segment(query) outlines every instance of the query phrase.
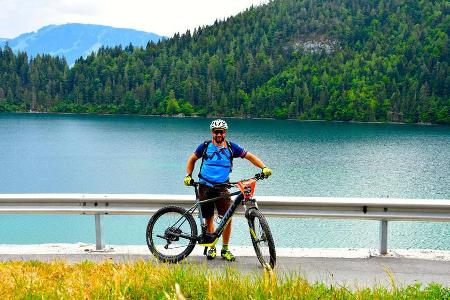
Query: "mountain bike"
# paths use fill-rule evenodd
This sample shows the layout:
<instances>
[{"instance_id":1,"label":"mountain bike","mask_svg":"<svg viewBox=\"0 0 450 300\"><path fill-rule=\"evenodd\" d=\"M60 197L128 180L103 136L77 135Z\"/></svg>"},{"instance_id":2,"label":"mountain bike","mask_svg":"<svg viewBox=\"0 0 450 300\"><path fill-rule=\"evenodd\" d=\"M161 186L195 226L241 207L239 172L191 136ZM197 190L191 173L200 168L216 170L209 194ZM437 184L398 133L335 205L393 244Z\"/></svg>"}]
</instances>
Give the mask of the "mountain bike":
<instances>
[{"instance_id":1,"label":"mountain bike","mask_svg":"<svg viewBox=\"0 0 450 300\"><path fill-rule=\"evenodd\" d=\"M194 205L188 209L172 205L164 207L158 210L150 219L147 226L146 236L147 244L152 254L162 261L175 263L180 261L187 257L193 250L197 243L201 246L205 246L204 255L206 255L208 247L214 247L218 241L224 229L236 211L239 205L243 205L250 233L251 240L258 259L264 268L268 268L273 269L276 262L276 251L272 235L267 221L259 209L256 201L253 197L256 185L256 181L268 178L261 173L256 175L252 178L235 182L214 185L214 187L225 187L230 188L235 187L239 190L230 194L235 197L231 205L223 216L219 216L220 222L214 233L208 233L207 228L200 209L198 209L198 216L201 226L201 232L198 236L198 228L193 215L199 206L203 203L217 201L223 197L216 197L200 201L199 199L198 182L191 181L191 184L195 189L196 200Z\"/></svg>"}]
</instances>

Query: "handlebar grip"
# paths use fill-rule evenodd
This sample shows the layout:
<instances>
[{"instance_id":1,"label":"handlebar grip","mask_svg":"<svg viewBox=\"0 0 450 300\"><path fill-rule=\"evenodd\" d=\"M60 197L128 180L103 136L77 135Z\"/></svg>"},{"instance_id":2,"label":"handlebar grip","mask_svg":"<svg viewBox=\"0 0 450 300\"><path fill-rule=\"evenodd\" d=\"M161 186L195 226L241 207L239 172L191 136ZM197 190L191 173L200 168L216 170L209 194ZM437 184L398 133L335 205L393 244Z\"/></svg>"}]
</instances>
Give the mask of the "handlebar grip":
<instances>
[{"instance_id":1,"label":"handlebar grip","mask_svg":"<svg viewBox=\"0 0 450 300\"><path fill-rule=\"evenodd\" d=\"M268 176L264 175L262 172L260 173L255 174L254 178L257 180L260 180L268 178Z\"/></svg>"}]
</instances>

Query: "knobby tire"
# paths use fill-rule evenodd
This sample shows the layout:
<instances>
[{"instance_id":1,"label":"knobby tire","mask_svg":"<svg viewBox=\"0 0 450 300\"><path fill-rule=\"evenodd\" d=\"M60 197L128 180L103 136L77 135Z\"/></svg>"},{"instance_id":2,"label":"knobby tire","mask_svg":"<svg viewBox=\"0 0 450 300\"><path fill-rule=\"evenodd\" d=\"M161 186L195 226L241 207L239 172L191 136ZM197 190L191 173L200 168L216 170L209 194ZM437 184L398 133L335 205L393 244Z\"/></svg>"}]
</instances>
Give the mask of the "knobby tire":
<instances>
[{"instance_id":1,"label":"knobby tire","mask_svg":"<svg viewBox=\"0 0 450 300\"><path fill-rule=\"evenodd\" d=\"M192 215L185 209L181 207L175 206L167 206L158 210L150 219L147 226L146 237L148 247L152 253L156 257L161 261L175 263L180 261L187 257L191 253L195 246L196 242L197 230L197 226L195 221ZM179 214L178 218L183 218L183 224L187 222L188 226L185 226L185 230L181 233L193 237L189 241L189 243L183 251L174 255L168 255L163 253L159 250L157 246L161 247L161 245L156 245L154 239L155 229L155 225L159 220L165 216L169 217L169 214ZM173 226L176 227L173 223L169 225L164 227L164 230L158 230L157 235L166 236L165 231ZM185 238L179 237L180 240ZM180 248L184 246L178 247Z\"/></svg>"},{"instance_id":2,"label":"knobby tire","mask_svg":"<svg viewBox=\"0 0 450 300\"><path fill-rule=\"evenodd\" d=\"M270 267L272 270L275 266L276 262L276 253L275 246L271 232L267 221L260 211L256 209L252 209L248 214L248 222L251 229L253 229L256 234L256 240L252 233L250 233L251 238L254 249L258 259L263 267L266 268ZM256 225L259 228L255 228Z\"/></svg>"}]
</instances>

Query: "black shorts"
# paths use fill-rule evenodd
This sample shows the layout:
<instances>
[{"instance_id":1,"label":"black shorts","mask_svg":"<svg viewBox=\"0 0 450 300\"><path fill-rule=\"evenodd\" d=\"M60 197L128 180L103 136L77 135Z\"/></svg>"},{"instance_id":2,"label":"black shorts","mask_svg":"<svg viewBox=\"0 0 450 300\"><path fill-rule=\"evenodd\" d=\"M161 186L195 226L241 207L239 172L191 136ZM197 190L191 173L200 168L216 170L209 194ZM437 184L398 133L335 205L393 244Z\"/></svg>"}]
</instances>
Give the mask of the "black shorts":
<instances>
[{"instance_id":1,"label":"black shorts","mask_svg":"<svg viewBox=\"0 0 450 300\"><path fill-rule=\"evenodd\" d=\"M201 184L199 187L199 197L200 201L216 197L223 197L215 201L205 203L200 205L201 210L203 218L209 218L214 216L214 207L216 207L219 215L223 216L228 209L231 205L231 197L229 192L227 188L215 188L211 187Z\"/></svg>"}]
</instances>

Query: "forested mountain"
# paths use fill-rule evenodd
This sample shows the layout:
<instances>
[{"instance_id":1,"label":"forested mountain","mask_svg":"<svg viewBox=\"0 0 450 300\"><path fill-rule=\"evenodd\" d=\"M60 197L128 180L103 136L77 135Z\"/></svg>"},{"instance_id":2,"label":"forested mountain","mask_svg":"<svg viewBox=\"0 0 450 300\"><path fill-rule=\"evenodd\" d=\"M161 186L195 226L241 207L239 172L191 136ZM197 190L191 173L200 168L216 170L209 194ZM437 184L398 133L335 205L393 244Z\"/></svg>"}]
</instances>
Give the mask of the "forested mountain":
<instances>
[{"instance_id":1,"label":"forested mountain","mask_svg":"<svg viewBox=\"0 0 450 300\"><path fill-rule=\"evenodd\" d=\"M177 113L222 116L267 117L308 119L450 123L449 29L450 25L450 3L445 0L426 1L344 0L274 0L265 5L251 8L227 20L217 21L211 26L199 28L157 43L149 42L145 48L129 46L125 47L101 48L98 53L79 60L69 69L64 59L50 56L38 56L29 61L26 53L15 54L9 47L4 48L0 54L0 110L28 110L72 112L163 114Z\"/></svg>"},{"instance_id":2,"label":"forested mountain","mask_svg":"<svg viewBox=\"0 0 450 300\"><path fill-rule=\"evenodd\" d=\"M136 46L145 46L149 40L156 42L163 37L153 33L145 32L129 29L109 27L100 25L69 23L69 24L45 26L37 31L23 34L15 38L8 40L8 45L15 51L22 51L27 52L28 56L34 57L38 54L50 54L54 56L64 56L70 66L81 56L86 56L96 51L102 46L107 46L128 45L131 43Z\"/></svg>"}]
</instances>

